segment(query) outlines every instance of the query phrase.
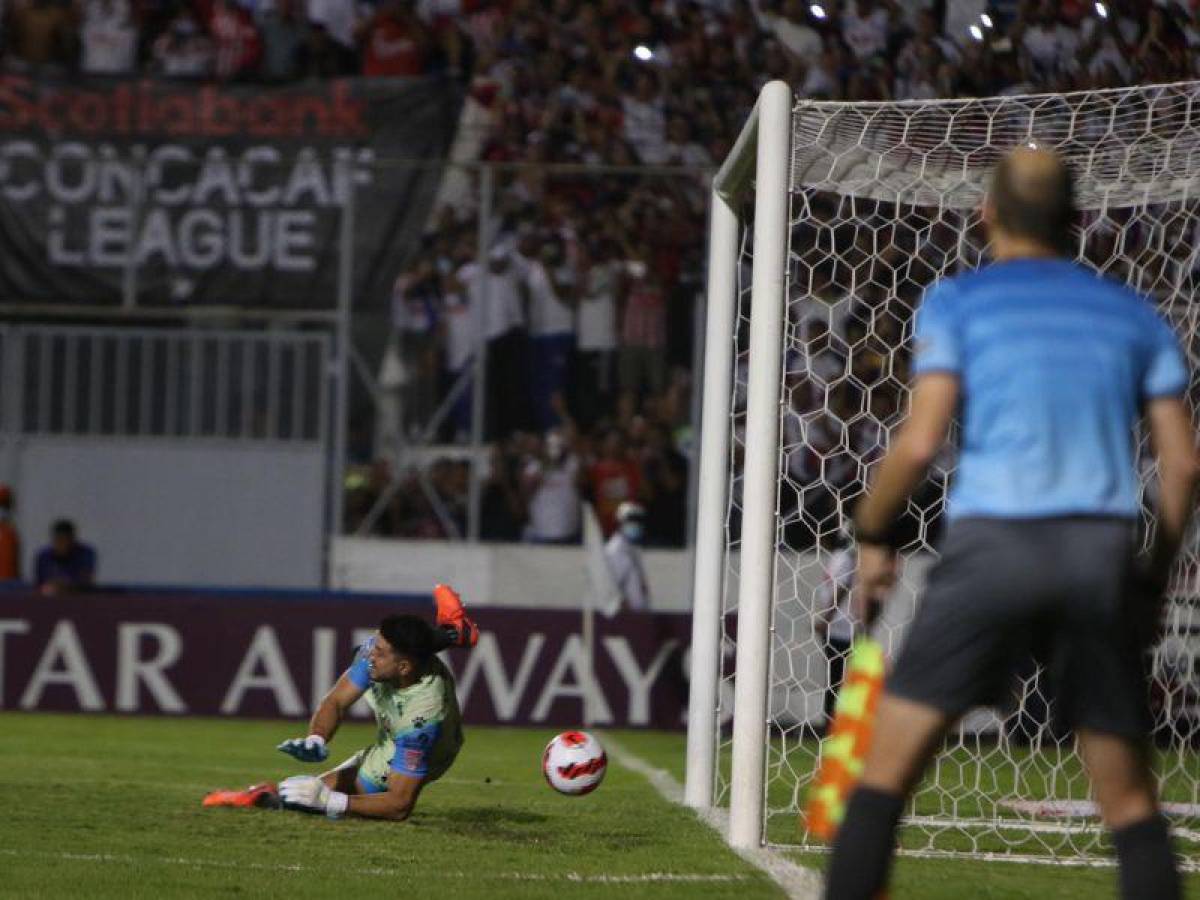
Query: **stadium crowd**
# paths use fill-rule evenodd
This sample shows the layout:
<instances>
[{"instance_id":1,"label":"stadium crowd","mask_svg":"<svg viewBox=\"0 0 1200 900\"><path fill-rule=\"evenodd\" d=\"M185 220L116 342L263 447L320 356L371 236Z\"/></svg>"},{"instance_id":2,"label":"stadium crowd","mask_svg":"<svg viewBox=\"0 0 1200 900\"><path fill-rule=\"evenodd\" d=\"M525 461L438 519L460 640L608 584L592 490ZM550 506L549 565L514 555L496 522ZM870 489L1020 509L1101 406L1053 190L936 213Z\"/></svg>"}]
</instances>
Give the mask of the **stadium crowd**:
<instances>
[{"instance_id":1,"label":"stadium crowd","mask_svg":"<svg viewBox=\"0 0 1200 900\"><path fill-rule=\"evenodd\" d=\"M837 6L788 2L777 4L653 4L641 11L628 4L514 4L508 41L479 43L474 95L496 109L481 157L496 162L671 165L705 169L724 155L758 88L768 78L785 77L806 97L853 100L915 99L1091 88L1186 77L1193 71L1200 33L1186 9L1119 2L1100 7L1029 3L965 20L950 8L858 2ZM636 460L639 446L616 419L618 410L656 424L660 388L669 381L687 382L692 340L691 313L700 285L704 193L696 179L656 175L585 177L523 170L500 184L491 283L503 282L509 317L488 324L490 435L514 438L522 453L498 448L505 470L520 473L537 434L568 419L586 457L615 428ZM831 527L881 451L884 428L900 409L906 359L892 350L901 342L924 285L942 270L957 241L947 223L931 223L910 248L897 239L889 252L913 254L920 262L889 300L870 278L853 293L837 260L811 267L792 309L793 345L788 364L790 410L785 419L786 469L797 496L782 498L791 546L803 546ZM469 321L476 229L474 219L446 208L428 238L429 252L396 282L397 327L414 335L408 345L442 349L424 354L406 406L420 419L467 364L474 335ZM518 519L529 514L517 477L508 492ZM464 399L446 437L465 436ZM528 537L539 532L527 524L518 531ZM586 478L576 492L589 497Z\"/></svg>"},{"instance_id":2,"label":"stadium crowd","mask_svg":"<svg viewBox=\"0 0 1200 900\"><path fill-rule=\"evenodd\" d=\"M486 301L482 335L488 347L487 438L496 441L485 500L485 538L571 540L580 530L570 504L638 498L648 506L647 542L669 545L682 541L683 502L659 481L686 482L694 311L702 286L707 172L725 156L762 83L782 77L804 98L842 100L908 100L1095 88L1193 77L1200 57L1200 4L1138 0L991 3L919 0L595 0L57 0L14 0L3 7L3 67L9 71L68 76L143 73L159 77L272 82L354 75L388 78L442 73L470 81L464 122L480 160L513 165L499 171L486 279L477 259L477 209L452 202L436 212L420 252L396 281L392 315L407 374L404 431L415 437L467 370L478 338L472 306ZM785 459L804 532L821 531L880 448L882 427L898 409L905 361L887 350L904 334L920 291L936 265L882 307L870 284L851 294L837 266L812 267L804 301L794 305L786 438L798 448ZM373 529L395 535L433 537L461 533L469 480L461 462L447 456L426 473L396 472L402 484ZM392 476L388 464L364 459L349 502L347 525L353 529ZM469 433L470 391L461 391L434 438L461 444ZM590 475L605 460L638 471L620 490ZM547 524L546 482L559 485L559 524ZM929 257L946 251L933 227L919 250ZM535 475L564 465L575 473L567 479Z\"/></svg>"},{"instance_id":3,"label":"stadium crowd","mask_svg":"<svg viewBox=\"0 0 1200 900\"><path fill-rule=\"evenodd\" d=\"M480 96L497 96L506 113L490 155L545 160L672 162L702 166L721 158L758 87L771 78L787 78L804 97L855 100L970 96L1029 90L1064 90L1179 79L1194 72L1200 37L1200 10L1188 0L1065 0L936 0L608 0L274 0L13 0L3 10L3 58L6 69L51 74L115 75L142 72L163 77L279 81L342 76L399 77L445 72L471 76Z\"/></svg>"}]
</instances>

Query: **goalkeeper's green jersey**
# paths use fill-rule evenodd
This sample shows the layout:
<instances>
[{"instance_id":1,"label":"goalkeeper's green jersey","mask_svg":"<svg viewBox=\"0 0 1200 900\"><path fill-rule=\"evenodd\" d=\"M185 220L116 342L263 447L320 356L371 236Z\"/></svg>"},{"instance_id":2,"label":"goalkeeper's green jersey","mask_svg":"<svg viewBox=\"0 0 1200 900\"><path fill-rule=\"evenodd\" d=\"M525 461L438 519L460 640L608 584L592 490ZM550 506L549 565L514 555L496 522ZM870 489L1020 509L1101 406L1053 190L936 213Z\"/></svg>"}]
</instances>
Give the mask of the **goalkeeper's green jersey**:
<instances>
[{"instance_id":1,"label":"goalkeeper's green jersey","mask_svg":"<svg viewBox=\"0 0 1200 900\"><path fill-rule=\"evenodd\" d=\"M453 676L443 663L435 657L431 662L428 673L416 683L404 689L370 680L367 661L374 637L361 645L347 676L352 683L365 690L365 699L376 715L377 732L376 741L361 754L358 775L364 787L375 792L385 790L387 777L391 772L432 781L440 777L452 764L463 743L462 725Z\"/></svg>"}]
</instances>

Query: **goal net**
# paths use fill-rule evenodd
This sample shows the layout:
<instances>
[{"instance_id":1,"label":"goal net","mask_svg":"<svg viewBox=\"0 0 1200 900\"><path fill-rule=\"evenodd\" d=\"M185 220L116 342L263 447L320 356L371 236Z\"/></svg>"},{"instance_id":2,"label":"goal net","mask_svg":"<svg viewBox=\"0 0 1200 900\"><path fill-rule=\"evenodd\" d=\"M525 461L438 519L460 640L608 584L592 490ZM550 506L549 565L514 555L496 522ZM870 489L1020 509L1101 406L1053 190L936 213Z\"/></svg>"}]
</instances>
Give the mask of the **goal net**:
<instances>
[{"instance_id":1,"label":"goal net","mask_svg":"<svg viewBox=\"0 0 1200 900\"><path fill-rule=\"evenodd\" d=\"M737 225L732 277L710 274L710 302L725 289L730 296L731 328L723 333L710 322L710 353L725 339L732 381L723 442L711 439L707 406L704 453L722 449L728 472L724 507L723 590L710 612L718 621L716 718L691 722L715 735L714 804L731 804L731 841L817 847L800 815L820 759L826 693L840 638L825 616L827 572L839 533L906 408L913 318L925 288L937 278L980 265L986 251L978 210L989 169L1008 149L1025 144L1055 148L1075 171L1083 215L1075 244L1079 260L1150 295L1178 329L1195 373L1198 367L1200 247L1200 83L1081 93L908 103L791 102L784 85L768 85L750 123L718 177L713 200ZM962 852L1085 862L1105 860L1108 849L1072 739L1057 729L1039 671L1031 659L1004 707L974 711L955 730L907 810L900 843L906 852L936 855ZM1153 654L1156 762L1166 806L1186 854L1200 850L1200 721L1200 552L1192 540L1173 581L1165 630ZM954 470L954 454L947 452L904 513L904 576L875 633L891 657L902 641L943 524L946 485ZM715 213L712 254L732 254L733 239L718 235ZM1152 460L1141 436L1144 484L1152 473ZM1194 410L1200 387L1195 380L1187 400Z\"/></svg>"}]
</instances>

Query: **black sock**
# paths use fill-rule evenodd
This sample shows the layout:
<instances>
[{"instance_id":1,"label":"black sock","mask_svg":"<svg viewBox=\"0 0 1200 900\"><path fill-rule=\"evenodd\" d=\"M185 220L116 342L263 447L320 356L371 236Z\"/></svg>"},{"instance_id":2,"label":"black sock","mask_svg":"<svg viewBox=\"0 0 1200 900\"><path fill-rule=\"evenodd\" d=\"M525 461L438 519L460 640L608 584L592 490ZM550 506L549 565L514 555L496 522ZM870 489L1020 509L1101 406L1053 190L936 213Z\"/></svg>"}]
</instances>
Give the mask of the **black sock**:
<instances>
[{"instance_id":1,"label":"black sock","mask_svg":"<svg viewBox=\"0 0 1200 900\"><path fill-rule=\"evenodd\" d=\"M894 846L896 829L904 803L904 797L872 788L858 787L848 800L844 818L839 828L826 875L826 900L873 900L885 886Z\"/></svg>"},{"instance_id":2,"label":"black sock","mask_svg":"<svg viewBox=\"0 0 1200 900\"><path fill-rule=\"evenodd\" d=\"M1114 831L1113 838L1119 863L1121 896L1125 900L1178 900L1181 896L1181 886L1166 819L1157 815Z\"/></svg>"}]
</instances>

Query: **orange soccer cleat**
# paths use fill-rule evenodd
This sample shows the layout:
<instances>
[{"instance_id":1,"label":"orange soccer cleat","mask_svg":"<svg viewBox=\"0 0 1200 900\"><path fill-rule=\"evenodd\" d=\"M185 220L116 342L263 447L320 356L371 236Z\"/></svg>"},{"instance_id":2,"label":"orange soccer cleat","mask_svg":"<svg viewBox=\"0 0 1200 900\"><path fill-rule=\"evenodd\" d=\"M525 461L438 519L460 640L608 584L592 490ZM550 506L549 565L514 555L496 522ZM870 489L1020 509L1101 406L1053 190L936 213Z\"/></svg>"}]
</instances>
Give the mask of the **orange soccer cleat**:
<instances>
[{"instance_id":1,"label":"orange soccer cleat","mask_svg":"<svg viewBox=\"0 0 1200 900\"><path fill-rule=\"evenodd\" d=\"M439 584L434 587L433 596L436 607L436 621L438 626L450 641L450 646L469 648L475 646L478 640L479 632L474 622L466 616L459 594L447 585Z\"/></svg>"},{"instance_id":2,"label":"orange soccer cleat","mask_svg":"<svg viewBox=\"0 0 1200 900\"><path fill-rule=\"evenodd\" d=\"M244 790L217 790L209 793L202 800L202 807L227 807L279 809L280 802L276 784L272 783L262 783L251 786Z\"/></svg>"}]
</instances>

